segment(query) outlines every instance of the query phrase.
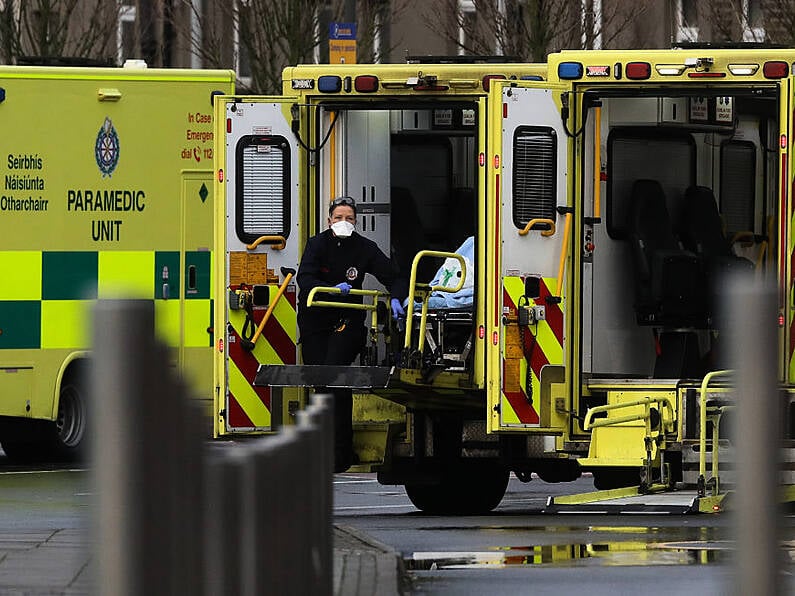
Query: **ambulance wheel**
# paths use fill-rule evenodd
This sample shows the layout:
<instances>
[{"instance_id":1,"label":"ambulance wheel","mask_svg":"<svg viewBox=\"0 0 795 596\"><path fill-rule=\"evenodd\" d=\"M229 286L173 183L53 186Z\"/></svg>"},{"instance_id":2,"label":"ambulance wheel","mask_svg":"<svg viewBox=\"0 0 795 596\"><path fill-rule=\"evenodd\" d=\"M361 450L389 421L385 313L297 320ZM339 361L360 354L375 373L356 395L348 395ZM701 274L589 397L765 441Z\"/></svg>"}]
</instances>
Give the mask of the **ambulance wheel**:
<instances>
[{"instance_id":1,"label":"ambulance wheel","mask_svg":"<svg viewBox=\"0 0 795 596\"><path fill-rule=\"evenodd\" d=\"M61 389L58 407L58 411L50 441L52 457L60 461L78 461L85 458L86 452L88 421L88 413L87 398L84 385L78 375L73 374L64 378Z\"/></svg>"},{"instance_id":2,"label":"ambulance wheel","mask_svg":"<svg viewBox=\"0 0 795 596\"><path fill-rule=\"evenodd\" d=\"M405 490L413 505L425 513L441 515L473 515L486 514L498 506L504 496L509 477L509 470L498 466L474 466L470 470L468 465L464 471L459 470L457 474L447 474L437 483L405 484Z\"/></svg>"}]
</instances>

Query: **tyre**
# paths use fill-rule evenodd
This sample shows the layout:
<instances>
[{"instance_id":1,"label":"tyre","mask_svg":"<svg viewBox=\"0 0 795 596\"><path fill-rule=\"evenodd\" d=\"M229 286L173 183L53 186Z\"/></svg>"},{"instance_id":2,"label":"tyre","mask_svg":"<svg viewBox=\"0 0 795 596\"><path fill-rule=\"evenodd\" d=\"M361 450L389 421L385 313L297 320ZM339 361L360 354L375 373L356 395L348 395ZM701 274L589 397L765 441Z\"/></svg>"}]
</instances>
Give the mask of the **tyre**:
<instances>
[{"instance_id":1,"label":"tyre","mask_svg":"<svg viewBox=\"0 0 795 596\"><path fill-rule=\"evenodd\" d=\"M0 443L8 458L19 463L62 462L84 461L87 455L88 423L88 405L87 396L80 372L83 368L73 368L63 379L59 396L57 417L55 421L32 419L0 419Z\"/></svg>"},{"instance_id":2,"label":"tyre","mask_svg":"<svg viewBox=\"0 0 795 596\"><path fill-rule=\"evenodd\" d=\"M88 408L86 392L82 383L77 380L76 375L64 379L60 393L57 418L56 418L49 443L51 456L58 461L80 461L84 459L87 453L88 421Z\"/></svg>"},{"instance_id":3,"label":"tyre","mask_svg":"<svg viewBox=\"0 0 795 596\"><path fill-rule=\"evenodd\" d=\"M509 470L497 465L474 465L460 467L457 473L444 475L438 483L406 484L405 489L410 500L416 507L425 513L443 515L473 515L486 514L498 506L504 495L508 484Z\"/></svg>"}]
</instances>

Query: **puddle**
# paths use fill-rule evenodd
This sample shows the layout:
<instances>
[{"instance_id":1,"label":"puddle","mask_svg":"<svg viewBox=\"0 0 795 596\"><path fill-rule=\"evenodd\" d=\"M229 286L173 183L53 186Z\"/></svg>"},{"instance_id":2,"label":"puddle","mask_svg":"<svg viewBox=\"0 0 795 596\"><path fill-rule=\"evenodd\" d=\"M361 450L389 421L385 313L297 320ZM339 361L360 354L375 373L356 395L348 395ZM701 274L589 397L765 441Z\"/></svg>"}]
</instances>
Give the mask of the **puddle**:
<instances>
[{"instance_id":1,"label":"puddle","mask_svg":"<svg viewBox=\"0 0 795 596\"><path fill-rule=\"evenodd\" d=\"M676 565L699 565L728 561L732 554L732 543L723 541L713 542L694 541L659 543L635 541L617 541L596 543L487 548L481 551L457 552L415 552L403 561L408 570L423 570L508 567L527 565L582 565L625 566Z\"/></svg>"}]
</instances>

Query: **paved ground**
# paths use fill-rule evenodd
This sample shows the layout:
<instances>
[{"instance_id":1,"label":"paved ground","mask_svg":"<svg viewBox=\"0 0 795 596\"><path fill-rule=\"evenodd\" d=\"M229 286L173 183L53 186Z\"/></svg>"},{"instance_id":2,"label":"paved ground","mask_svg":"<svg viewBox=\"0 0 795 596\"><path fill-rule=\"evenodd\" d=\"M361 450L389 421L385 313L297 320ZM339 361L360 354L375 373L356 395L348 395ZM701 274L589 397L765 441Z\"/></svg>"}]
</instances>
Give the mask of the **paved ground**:
<instances>
[{"instance_id":1,"label":"paved ground","mask_svg":"<svg viewBox=\"0 0 795 596\"><path fill-rule=\"evenodd\" d=\"M92 588L95 569L86 531L77 529L55 529L46 531L30 530L6 531L0 535L0 596L88 596L96 593ZM345 526L334 526L334 596L389 596L402 594L402 561L395 551L353 528Z\"/></svg>"}]
</instances>

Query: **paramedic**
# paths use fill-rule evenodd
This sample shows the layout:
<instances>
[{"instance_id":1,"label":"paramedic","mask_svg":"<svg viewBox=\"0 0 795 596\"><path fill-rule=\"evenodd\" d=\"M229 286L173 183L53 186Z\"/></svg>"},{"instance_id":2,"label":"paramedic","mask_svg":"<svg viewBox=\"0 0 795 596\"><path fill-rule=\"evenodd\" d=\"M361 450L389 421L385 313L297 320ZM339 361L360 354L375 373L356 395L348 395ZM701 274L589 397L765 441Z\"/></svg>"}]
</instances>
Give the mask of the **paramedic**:
<instances>
[{"instance_id":1,"label":"paramedic","mask_svg":"<svg viewBox=\"0 0 795 596\"><path fill-rule=\"evenodd\" d=\"M328 229L308 240L297 274L297 282L299 287L298 322L304 364L349 366L364 347L366 338L365 317L367 311L359 309L320 307L307 308L306 299L311 289L318 286L335 287L341 290L339 294L327 294L321 299L360 304L363 297L350 295L350 289L361 289L365 274L370 273L390 291L392 316L396 318L404 314L402 302L408 292L405 281L397 277L389 260L374 242L355 232L356 216L356 203L351 197L334 198L329 207ZM335 472L345 471L353 464L352 427L352 391L348 389L334 389L335 451Z\"/></svg>"}]
</instances>

